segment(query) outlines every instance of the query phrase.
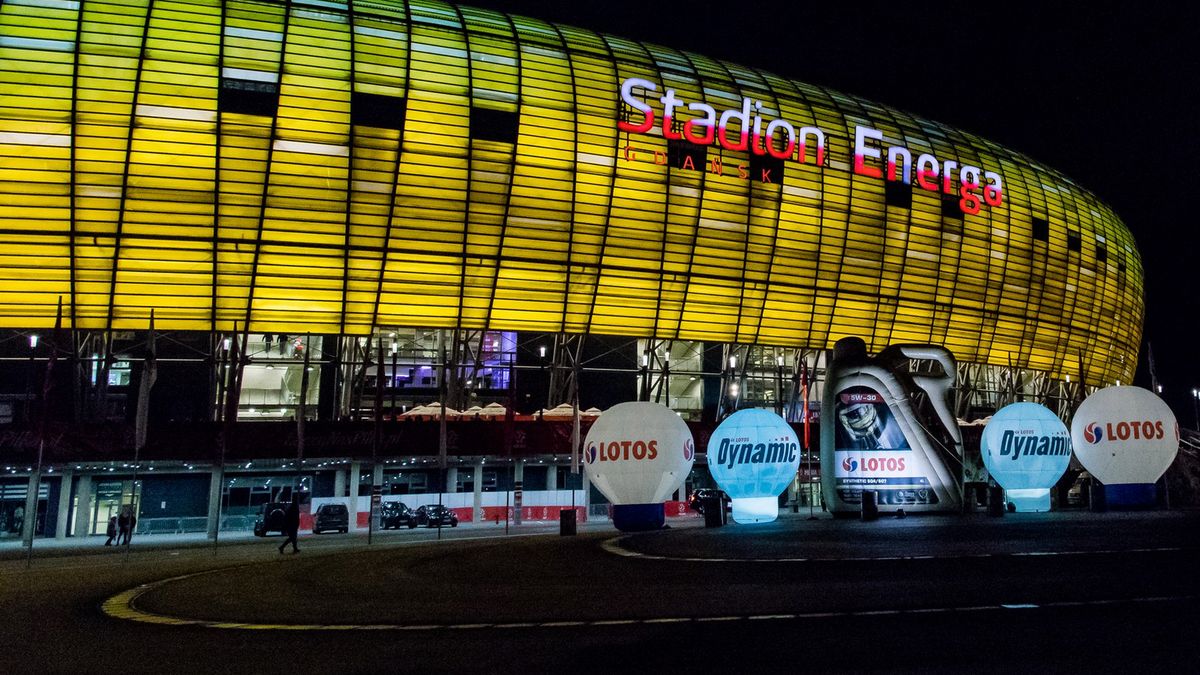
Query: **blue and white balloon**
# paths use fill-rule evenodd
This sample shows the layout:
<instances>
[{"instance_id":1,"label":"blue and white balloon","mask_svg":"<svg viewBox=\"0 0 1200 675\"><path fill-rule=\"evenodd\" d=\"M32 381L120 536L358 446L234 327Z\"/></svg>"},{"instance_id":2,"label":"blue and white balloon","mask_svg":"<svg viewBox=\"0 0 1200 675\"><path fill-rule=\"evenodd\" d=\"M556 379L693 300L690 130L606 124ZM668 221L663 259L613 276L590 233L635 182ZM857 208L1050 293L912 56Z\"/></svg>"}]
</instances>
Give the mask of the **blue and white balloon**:
<instances>
[{"instance_id":1,"label":"blue and white balloon","mask_svg":"<svg viewBox=\"0 0 1200 675\"><path fill-rule=\"evenodd\" d=\"M707 453L709 469L718 484L731 498L733 519L739 523L758 523L775 521L778 516L778 497L795 478L800 458L800 444L795 432L785 420L770 411L758 409L744 409L733 414L718 426L709 440Z\"/></svg>"},{"instance_id":2,"label":"blue and white balloon","mask_svg":"<svg viewBox=\"0 0 1200 675\"><path fill-rule=\"evenodd\" d=\"M985 427L981 442L981 453L988 472L1007 493L1007 500L1012 503L1017 511L1050 511L1050 490L1062 476L1069 464L1072 450L1071 436L1063 422L1050 410L1040 404L1021 402L1006 406L996 413Z\"/></svg>"}]
</instances>

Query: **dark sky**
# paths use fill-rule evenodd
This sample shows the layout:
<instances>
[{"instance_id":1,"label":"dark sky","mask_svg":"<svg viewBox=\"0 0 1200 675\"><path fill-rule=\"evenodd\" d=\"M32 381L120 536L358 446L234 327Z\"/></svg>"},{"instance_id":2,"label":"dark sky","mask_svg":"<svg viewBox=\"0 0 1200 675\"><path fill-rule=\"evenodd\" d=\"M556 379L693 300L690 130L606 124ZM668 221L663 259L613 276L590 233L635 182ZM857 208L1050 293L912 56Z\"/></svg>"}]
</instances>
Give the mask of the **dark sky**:
<instances>
[{"instance_id":1,"label":"dark sky","mask_svg":"<svg viewBox=\"0 0 1200 675\"><path fill-rule=\"evenodd\" d=\"M1200 160L1200 11L1178 2L1165 5L1140 3L996 3L702 2L477 0L464 2L706 54L860 96L964 129L1029 155L1065 173L1110 205L1135 235L1146 270L1147 315L1143 337L1153 345L1158 377L1183 426L1194 426L1191 387L1200 386L1200 365L1194 355L1200 303L1194 290L1200 282L1200 226L1189 172ZM1144 341L1136 383L1149 387Z\"/></svg>"}]
</instances>

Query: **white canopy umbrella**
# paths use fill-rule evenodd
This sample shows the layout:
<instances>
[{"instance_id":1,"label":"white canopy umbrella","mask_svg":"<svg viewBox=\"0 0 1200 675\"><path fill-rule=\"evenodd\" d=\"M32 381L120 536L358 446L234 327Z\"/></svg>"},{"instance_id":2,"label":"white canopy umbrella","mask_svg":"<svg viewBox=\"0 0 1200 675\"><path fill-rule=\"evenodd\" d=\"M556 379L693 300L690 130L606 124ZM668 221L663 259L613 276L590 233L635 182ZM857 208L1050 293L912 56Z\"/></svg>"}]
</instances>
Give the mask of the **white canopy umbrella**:
<instances>
[{"instance_id":1,"label":"white canopy umbrella","mask_svg":"<svg viewBox=\"0 0 1200 675\"><path fill-rule=\"evenodd\" d=\"M483 407L479 415L486 417L503 416L507 414L507 409L501 404L493 402Z\"/></svg>"},{"instance_id":2,"label":"white canopy umbrella","mask_svg":"<svg viewBox=\"0 0 1200 675\"><path fill-rule=\"evenodd\" d=\"M425 416L439 416L443 413L441 403L435 402L430 404L416 406L400 416L404 417ZM460 416L462 413L447 406L446 411L446 417Z\"/></svg>"},{"instance_id":3,"label":"white canopy umbrella","mask_svg":"<svg viewBox=\"0 0 1200 675\"><path fill-rule=\"evenodd\" d=\"M574 407L566 402L551 409L544 409L541 411L543 417L572 417L574 414Z\"/></svg>"}]
</instances>

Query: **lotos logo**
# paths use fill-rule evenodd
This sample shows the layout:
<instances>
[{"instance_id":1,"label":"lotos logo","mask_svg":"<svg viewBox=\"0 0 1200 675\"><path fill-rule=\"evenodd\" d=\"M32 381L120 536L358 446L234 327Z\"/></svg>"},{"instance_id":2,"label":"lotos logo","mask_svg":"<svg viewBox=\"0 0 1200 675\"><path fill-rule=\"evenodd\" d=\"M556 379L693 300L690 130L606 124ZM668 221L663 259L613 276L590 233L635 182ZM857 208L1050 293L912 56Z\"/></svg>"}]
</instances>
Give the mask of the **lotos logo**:
<instances>
[{"instance_id":1,"label":"lotos logo","mask_svg":"<svg viewBox=\"0 0 1200 675\"><path fill-rule=\"evenodd\" d=\"M691 461L694 456L694 445L693 440L689 438L686 441L683 447L683 454L685 461Z\"/></svg>"},{"instance_id":2,"label":"lotos logo","mask_svg":"<svg viewBox=\"0 0 1200 675\"><path fill-rule=\"evenodd\" d=\"M589 452L598 456L599 461L638 460L654 460L657 456L657 440L644 441L640 440L634 441L625 440L621 441L600 442L597 449L593 444L589 444ZM595 461L589 458L589 463Z\"/></svg>"},{"instance_id":3,"label":"lotos logo","mask_svg":"<svg viewBox=\"0 0 1200 675\"><path fill-rule=\"evenodd\" d=\"M588 464L592 464L596 461L597 457L597 448L595 442L590 442L587 447L585 454L586 460Z\"/></svg>"},{"instance_id":4,"label":"lotos logo","mask_svg":"<svg viewBox=\"0 0 1200 675\"><path fill-rule=\"evenodd\" d=\"M1109 422L1104 423L1103 428L1097 423L1089 423L1084 430L1084 437L1089 443L1097 444L1106 438L1110 441L1143 440L1154 440L1163 439L1165 435L1162 420L1154 421L1141 421L1119 422L1115 423Z\"/></svg>"},{"instance_id":5,"label":"lotos logo","mask_svg":"<svg viewBox=\"0 0 1200 675\"><path fill-rule=\"evenodd\" d=\"M901 473L907 470L906 458L889 455L853 457L844 458L841 465L843 470L848 473L859 471L869 474L892 473L892 474Z\"/></svg>"}]
</instances>

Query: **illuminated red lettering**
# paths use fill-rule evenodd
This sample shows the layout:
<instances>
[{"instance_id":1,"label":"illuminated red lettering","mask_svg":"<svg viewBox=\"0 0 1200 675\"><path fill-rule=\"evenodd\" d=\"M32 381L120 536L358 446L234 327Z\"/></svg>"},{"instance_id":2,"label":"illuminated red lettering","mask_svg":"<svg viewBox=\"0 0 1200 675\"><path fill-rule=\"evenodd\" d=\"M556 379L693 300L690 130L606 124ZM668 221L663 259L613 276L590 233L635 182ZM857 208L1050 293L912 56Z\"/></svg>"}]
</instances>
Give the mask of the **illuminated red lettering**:
<instances>
[{"instance_id":1,"label":"illuminated red lettering","mask_svg":"<svg viewBox=\"0 0 1200 675\"><path fill-rule=\"evenodd\" d=\"M880 169L872 166L867 166L865 161L867 157L877 160L882 156L877 148L867 145L866 141L870 139L878 142L883 142L882 132L868 127L857 126L855 132L854 165L854 170L856 174L877 178L882 176ZM894 173L894 164L890 164L890 173Z\"/></svg>"},{"instance_id":2,"label":"illuminated red lettering","mask_svg":"<svg viewBox=\"0 0 1200 675\"><path fill-rule=\"evenodd\" d=\"M638 99L633 93L634 87L641 87L647 92L656 92L656 84L640 78L629 78L621 84L621 97L625 104L642 113L642 121L635 122L618 121L618 130L634 133L646 133L654 126L655 117L650 105Z\"/></svg>"}]
</instances>

